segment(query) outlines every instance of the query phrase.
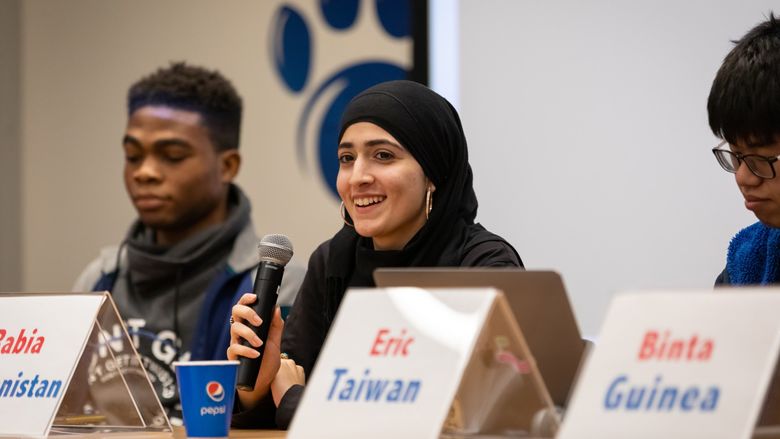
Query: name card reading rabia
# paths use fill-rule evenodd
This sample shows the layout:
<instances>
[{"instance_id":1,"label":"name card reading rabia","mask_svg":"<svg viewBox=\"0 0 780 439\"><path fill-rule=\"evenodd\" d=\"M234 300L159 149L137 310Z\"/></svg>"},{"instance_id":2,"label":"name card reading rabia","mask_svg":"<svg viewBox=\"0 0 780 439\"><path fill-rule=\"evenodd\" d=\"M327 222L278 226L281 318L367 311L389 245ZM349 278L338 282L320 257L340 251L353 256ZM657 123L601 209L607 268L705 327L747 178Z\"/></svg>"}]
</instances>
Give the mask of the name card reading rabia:
<instances>
[{"instance_id":1,"label":"name card reading rabia","mask_svg":"<svg viewBox=\"0 0 780 439\"><path fill-rule=\"evenodd\" d=\"M101 294L0 294L0 377L0 422L3 426L0 436L18 437L23 436L46 436L65 392L94 322L95 317L104 299Z\"/></svg>"},{"instance_id":2,"label":"name card reading rabia","mask_svg":"<svg viewBox=\"0 0 780 439\"><path fill-rule=\"evenodd\" d=\"M37 372L33 375L21 368L15 377L0 377L0 398L58 398L63 386L63 379L42 378ZM9 355L22 356L42 354L46 337L38 333L38 328L11 330L4 328L0 328L0 355L5 356ZM19 361L20 365L25 362Z\"/></svg>"},{"instance_id":3,"label":"name card reading rabia","mask_svg":"<svg viewBox=\"0 0 780 439\"><path fill-rule=\"evenodd\" d=\"M616 296L611 304L597 343L580 376L559 435L563 439L599 437L603 439L631 437L635 439L660 437L724 439L747 438L751 437L776 361L780 344L780 291L743 289L734 291L704 292L648 292Z\"/></svg>"}]
</instances>

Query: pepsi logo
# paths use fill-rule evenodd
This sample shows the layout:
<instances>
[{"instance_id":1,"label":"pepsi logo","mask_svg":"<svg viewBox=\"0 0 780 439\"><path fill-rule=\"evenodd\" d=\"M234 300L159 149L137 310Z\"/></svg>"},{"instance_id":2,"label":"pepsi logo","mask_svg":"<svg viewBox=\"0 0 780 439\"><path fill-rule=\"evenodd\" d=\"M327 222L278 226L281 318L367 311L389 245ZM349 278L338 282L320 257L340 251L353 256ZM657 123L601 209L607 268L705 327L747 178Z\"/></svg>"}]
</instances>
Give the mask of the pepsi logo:
<instances>
[{"instance_id":1,"label":"pepsi logo","mask_svg":"<svg viewBox=\"0 0 780 439\"><path fill-rule=\"evenodd\" d=\"M220 402L224 399L225 393L223 386L219 382L215 381L209 381L206 386L206 392L210 399L216 402Z\"/></svg>"}]
</instances>

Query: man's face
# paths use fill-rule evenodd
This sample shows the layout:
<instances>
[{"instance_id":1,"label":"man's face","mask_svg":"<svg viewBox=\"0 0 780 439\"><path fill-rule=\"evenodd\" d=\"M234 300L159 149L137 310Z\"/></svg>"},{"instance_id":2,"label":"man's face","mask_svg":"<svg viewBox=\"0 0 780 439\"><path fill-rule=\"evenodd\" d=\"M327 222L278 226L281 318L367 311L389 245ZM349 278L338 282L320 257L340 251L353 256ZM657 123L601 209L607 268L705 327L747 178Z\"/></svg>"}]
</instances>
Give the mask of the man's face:
<instances>
[{"instance_id":1,"label":"man's face","mask_svg":"<svg viewBox=\"0 0 780 439\"><path fill-rule=\"evenodd\" d=\"M201 124L201 117L199 113L160 106L146 106L138 109L129 117L123 142L125 157L124 176L125 186L140 219L147 226L156 230L180 233L191 228L196 228L214 214L225 202L227 185L233 176L226 177L220 156L209 137L207 128Z\"/></svg>"},{"instance_id":2,"label":"man's face","mask_svg":"<svg viewBox=\"0 0 780 439\"><path fill-rule=\"evenodd\" d=\"M735 175L736 181L745 201L745 207L754 213L759 220L767 226L780 228L780 170L777 162L773 163L777 177L770 179L765 179L755 176L742 161ZM745 142L740 141L730 147L733 151L745 154L756 154L771 157L780 155L780 138L773 143L756 146L750 146Z\"/></svg>"}]
</instances>

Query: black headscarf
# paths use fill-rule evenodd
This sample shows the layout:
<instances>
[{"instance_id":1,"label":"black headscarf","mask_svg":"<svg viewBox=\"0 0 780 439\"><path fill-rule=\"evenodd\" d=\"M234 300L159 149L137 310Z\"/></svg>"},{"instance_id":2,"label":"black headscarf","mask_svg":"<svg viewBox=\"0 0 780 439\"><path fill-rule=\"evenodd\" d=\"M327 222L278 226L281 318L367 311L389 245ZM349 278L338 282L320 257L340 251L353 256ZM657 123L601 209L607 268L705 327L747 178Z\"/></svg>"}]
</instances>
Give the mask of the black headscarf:
<instances>
[{"instance_id":1,"label":"black headscarf","mask_svg":"<svg viewBox=\"0 0 780 439\"><path fill-rule=\"evenodd\" d=\"M433 208L426 223L402 250L394 251L375 251L370 238L360 237L353 228L346 226L331 239L326 276L328 295L334 301L327 305L326 313L333 316L347 286L374 286L370 275L376 267L413 267L456 266L460 265L467 241L472 244L503 239L474 224L478 204L472 184L472 172L468 160L467 143L457 111L448 101L425 86L411 81L400 80L381 83L362 92L349 103L342 117L339 139L350 125L359 122L371 122L383 128L411 153L436 188L433 194Z\"/></svg>"}]
</instances>

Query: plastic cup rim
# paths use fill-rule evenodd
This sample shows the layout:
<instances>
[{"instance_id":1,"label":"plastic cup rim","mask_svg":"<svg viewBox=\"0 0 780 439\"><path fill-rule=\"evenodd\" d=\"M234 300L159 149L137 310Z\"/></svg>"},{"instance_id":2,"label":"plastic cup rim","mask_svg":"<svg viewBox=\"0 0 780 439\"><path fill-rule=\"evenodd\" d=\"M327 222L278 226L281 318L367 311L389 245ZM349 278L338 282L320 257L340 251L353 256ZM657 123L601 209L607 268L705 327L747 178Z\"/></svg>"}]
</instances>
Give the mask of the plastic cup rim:
<instances>
[{"instance_id":1,"label":"plastic cup rim","mask_svg":"<svg viewBox=\"0 0 780 439\"><path fill-rule=\"evenodd\" d=\"M238 365L241 363L237 360L202 360L198 361L175 361L171 364L175 367L184 366L211 366L234 365Z\"/></svg>"}]
</instances>

